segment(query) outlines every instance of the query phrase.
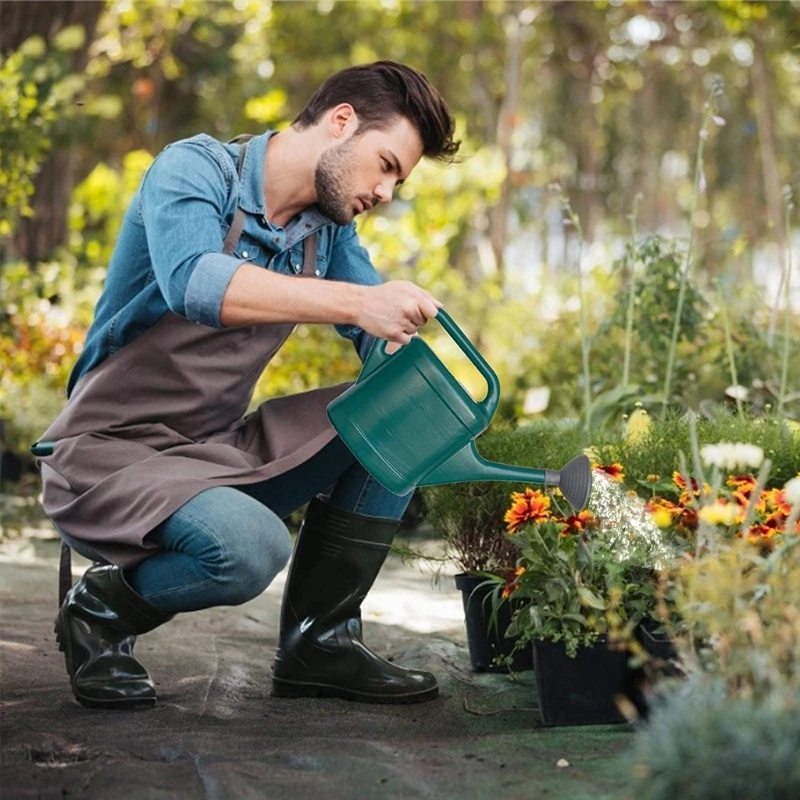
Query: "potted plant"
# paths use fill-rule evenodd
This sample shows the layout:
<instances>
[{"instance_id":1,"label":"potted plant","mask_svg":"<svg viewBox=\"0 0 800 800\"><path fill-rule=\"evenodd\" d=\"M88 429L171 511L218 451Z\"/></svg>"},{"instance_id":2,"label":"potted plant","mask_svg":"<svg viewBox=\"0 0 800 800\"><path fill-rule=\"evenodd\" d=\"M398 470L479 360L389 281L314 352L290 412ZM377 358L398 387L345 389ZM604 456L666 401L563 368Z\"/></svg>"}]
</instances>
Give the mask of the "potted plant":
<instances>
[{"instance_id":1,"label":"potted plant","mask_svg":"<svg viewBox=\"0 0 800 800\"><path fill-rule=\"evenodd\" d=\"M425 518L443 539L446 560L456 565L455 585L462 591L468 643L472 668L476 671L516 672L534 668L531 647L516 647L516 637L506 635L516 601L510 598L510 589L516 569L519 550L515 542L507 536L503 518L511 492L525 487L523 483L479 481L420 487ZM512 465L558 467L568 462L581 448L581 432L577 426L560 426L543 421L515 428L493 427L477 440L476 445L481 455L489 460Z\"/></svg>"},{"instance_id":2,"label":"potted plant","mask_svg":"<svg viewBox=\"0 0 800 800\"><path fill-rule=\"evenodd\" d=\"M531 643L541 717L545 725L605 724L626 721L617 703L619 697L631 695L631 677L627 665L628 654L625 648L611 648L608 617L610 610L624 622L629 606L624 597L635 592L636 584L628 580L630 566L616 558L608 539L593 536L598 521L591 510L572 513L563 508L564 502L558 490L547 492L528 488L523 492L514 494L504 519L507 524L507 535L520 549L516 572L507 597L517 602L508 633L519 637L520 643Z\"/></svg>"},{"instance_id":3,"label":"potted plant","mask_svg":"<svg viewBox=\"0 0 800 800\"><path fill-rule=\"evenodd\" d=\"M529 670L533 668L532 655L529 649L515 648L516 640L505 635L511 620L511 605L498 602L499 596L509 597L505 588L519 554L516 545L505 536L503 527L487 507L485 500L488 487L483 483L474 482L430 487L425 487L426 516L433 519L444 540L447 561L455 564L458 571L454 578L455 585L462 593L468 647L472 669L476 672L504 672Z\"/></svg>"}]
</instances>

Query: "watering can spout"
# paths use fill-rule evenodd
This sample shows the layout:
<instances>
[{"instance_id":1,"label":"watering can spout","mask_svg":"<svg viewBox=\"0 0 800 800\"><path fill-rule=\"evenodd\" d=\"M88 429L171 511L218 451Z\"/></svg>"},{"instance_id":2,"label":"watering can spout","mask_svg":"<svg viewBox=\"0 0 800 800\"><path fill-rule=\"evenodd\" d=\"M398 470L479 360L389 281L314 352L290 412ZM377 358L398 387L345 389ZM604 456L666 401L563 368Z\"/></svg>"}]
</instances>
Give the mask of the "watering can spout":
<instances>
[{"instance_id":1,"label":"watering can spout","mask_svg":"<svg viewBox=\"0 0 800 800\"><path fill-rule=\"evenodd\" d=\"M473 442L469 442L446 461L426 475L419 483L420 486L484 480L514 482L523 481L539 485L557 487L576 512L584 508L590 495L592 483L590 462L585 454L572 459L562 470L539 469L500 464L483 459L477 451Z\"/></svg>"}]
</instances>

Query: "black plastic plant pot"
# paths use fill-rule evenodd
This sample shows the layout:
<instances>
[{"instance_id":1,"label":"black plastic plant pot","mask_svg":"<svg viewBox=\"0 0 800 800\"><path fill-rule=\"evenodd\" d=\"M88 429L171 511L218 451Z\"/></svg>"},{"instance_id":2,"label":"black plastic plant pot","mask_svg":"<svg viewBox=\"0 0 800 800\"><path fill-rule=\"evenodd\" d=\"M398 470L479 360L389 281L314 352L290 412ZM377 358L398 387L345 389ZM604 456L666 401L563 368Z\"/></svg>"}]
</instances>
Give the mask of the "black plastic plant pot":
<instances>
[{"instance_id":1,"label":"black plastic plant pot","mask_svg":"<svg viewBox=\"0 0 800 800\"><path fill-rule=\"evenodd\" d=\"M677 656L675 649L670 639L666 633L655 633L659 625L654 621L648 620L644 620L636 627L636 637L643 648L648 654L665 662L671 662L675 660Z\"/></svg>"},{"instance_id":2,"label":"black plastic plant pot","mask_svg":"<svg viewBox=\"0 0 800 800\"><path fill-rule=\"evenodd\" d=\"M490 635L489 628L492 610L492 601L490 596L493 588L490 584L476 589L487 578L466 573L460 573L455 576L455 585L462 593L468 645L472 669L476 672L488 672L509 673L508 666L491 664L497 655L509 656L518 638L505 638L503 634L511 622L512 610L511 600L505 602L498 608L497 631L493 628ZM525 646L513 655L511 669L515 672L533 669L533 656L530 646Z\"/></svg>"},{"instance_id":3,"label":"black plastic plant pot","mask_svg":"<svg viewBox=\"0 0 800 800\"><path fill-rule=\"evenodd\" d=\"M652 620L644 620L635 628L635 635L645 652L656 660L650 664L651 669L650 678L675 677L681 674L676 664L678 657L674 645L666 633L656 633L659 624Z\"/></svg>"},{"instance_id":4,"label":"black plastic plant pot","mask_svg":"<svg viewBox=\"0 0 800 800\"><path fill-rule=\"evenodd\" d=\"M568 657L563 642L534 641L532 649L540 713L544 726L563 726L622 723L626 721L615 704L615 696L625 694L628 681L627 652L611 651L602 637L595 645L579 648L575 658Z\"/></svg>"}]
</instances>

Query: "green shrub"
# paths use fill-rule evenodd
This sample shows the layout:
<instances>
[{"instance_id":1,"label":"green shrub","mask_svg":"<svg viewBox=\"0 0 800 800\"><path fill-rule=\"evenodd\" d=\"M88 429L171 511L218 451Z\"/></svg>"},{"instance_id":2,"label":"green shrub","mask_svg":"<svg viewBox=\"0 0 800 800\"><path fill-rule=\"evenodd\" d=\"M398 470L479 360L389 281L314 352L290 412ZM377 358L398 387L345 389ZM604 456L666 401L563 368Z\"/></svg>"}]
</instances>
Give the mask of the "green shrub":
<instances>
[{"instance_id":1,"label":"green shrub","mask_svg":"<svg viewBox=\"0 0 800 800\"><path fill-rule=\"evenodd\" d=\"M604 464L618 462L623 465L626 485L640 493L647 494L640 483L650 474L656 474L667 480L679 467L679 451L686 455L689 468L693 470L688 420L683 413L672 411L663 419L653 419L649 428L640 438L631 439L619 437L594 446L599 461ZM755 418L746 414L739 416L727 411L719 414L712 419L697 419L698 446L724 441L754 444L760 446L772 464L768 487L782 486L800 471L800 434L775 417Z\"/></svg>"},{"instance_id":2,"label":"green shrub","mask_svg":"<svg viewBox=\"0 0 800 800\"><path fill-rule=\"evenodd\" d=\"M728 698L720 684L704 681L689 684L661 699L646 727L638 734L630 759L634 777L627 796L639 800L756 800L792 800L800 796L800 719L797 704L792 707Z\"/></svg>"}]
</instances>

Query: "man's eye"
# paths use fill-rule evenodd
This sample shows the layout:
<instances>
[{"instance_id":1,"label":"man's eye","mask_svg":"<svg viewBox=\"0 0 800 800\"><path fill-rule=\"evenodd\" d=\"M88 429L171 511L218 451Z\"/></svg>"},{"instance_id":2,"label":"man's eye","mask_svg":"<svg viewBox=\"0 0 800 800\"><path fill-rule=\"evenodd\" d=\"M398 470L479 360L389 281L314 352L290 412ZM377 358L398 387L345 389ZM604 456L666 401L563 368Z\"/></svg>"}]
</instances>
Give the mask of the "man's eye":
<instances>
[{"instance_id":1,"label":"man's eye","mask_svg":"<svg viewBox=\"0 0 800 800\"><path fill-rule=\"evenodd\" d=\"M391 168L391 164L384 158L382 158L383 167L385 171L389 171Z\"/></svg>"}]
</instances>

